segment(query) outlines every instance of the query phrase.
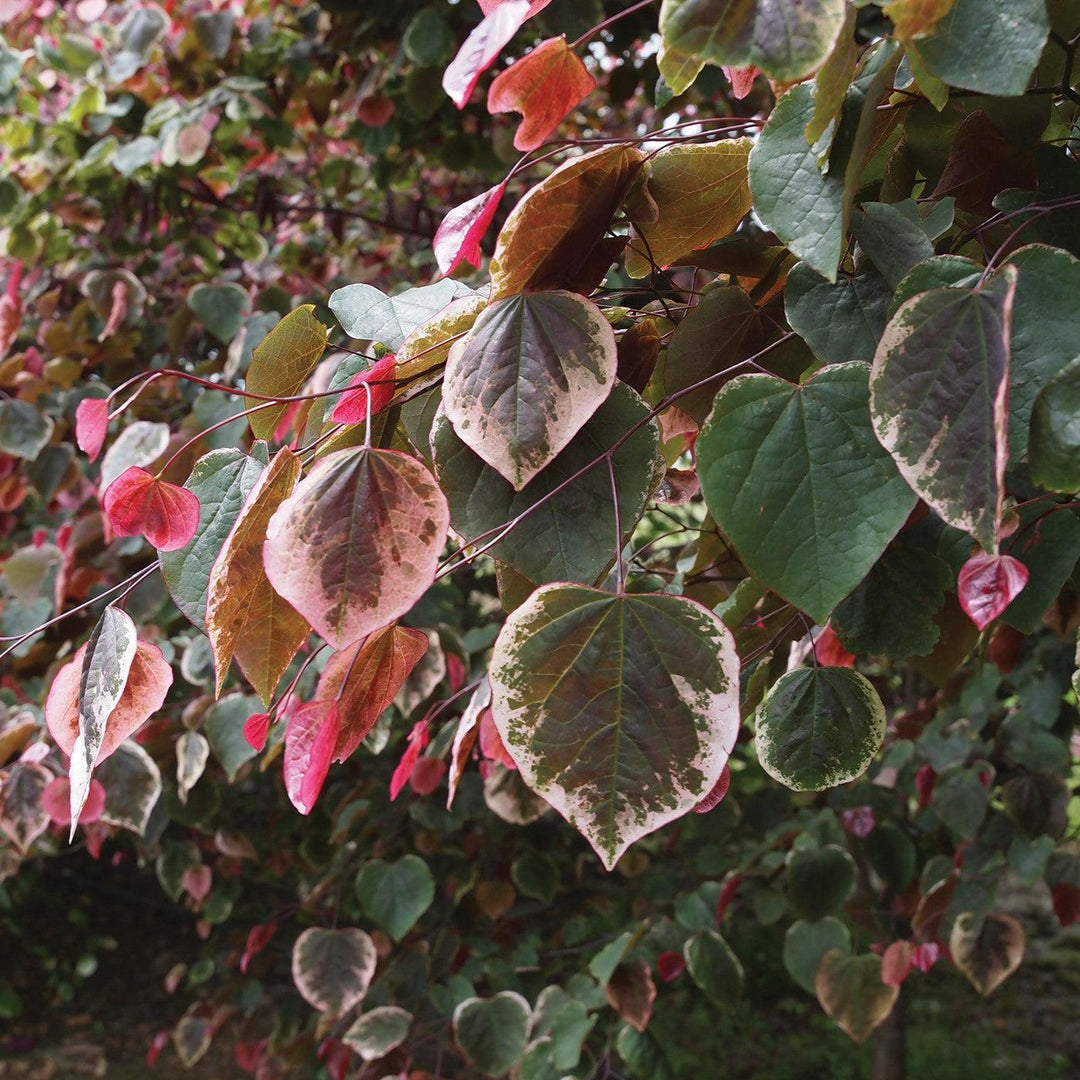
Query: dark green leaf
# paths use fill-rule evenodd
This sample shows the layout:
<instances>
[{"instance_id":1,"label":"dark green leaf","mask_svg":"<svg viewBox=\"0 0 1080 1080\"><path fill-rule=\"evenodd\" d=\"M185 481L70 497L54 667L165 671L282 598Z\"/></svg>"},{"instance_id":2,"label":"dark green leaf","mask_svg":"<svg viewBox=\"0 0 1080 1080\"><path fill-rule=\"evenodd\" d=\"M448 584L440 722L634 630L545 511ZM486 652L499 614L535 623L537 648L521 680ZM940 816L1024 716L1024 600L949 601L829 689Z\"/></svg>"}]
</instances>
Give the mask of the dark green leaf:
<instances>
[{"instance_id":1,"label":"dark green leaf","mask_svg":"<svg viewBox=\"0 0 1080 1080\"><path fill-rule=\"evenodd\" d=\"M847 851L833 843L824 846L796 848L789 853L786 862L786 891L789 902L799 916L810 921L816 921L836 913L846 900L855 884L856 872L855 862Z\"/></svg>"},{"instance_id":2,"label":"dark green leaf","mask_svg":"<svg viewBox=\"0 0 1080 1080\"><path fill-rule=\"evenodd\" d=\"M356 876L355 890L364 914L378 924L395 941L401 941L433 902L435 894L435 881L425 861L415 855L407 854L390 863L377 859L365 862Z\"/></svg>"},{"instance_id":3,"label":"dark green leaf","mask_svg":"<svg viewBox=\"0 0 1080 1080\"><path fill-rule=\"evenodd\" d=\"M785 934L783 950L783 965L798 985L811 994L815 993L815 975L818 964L826 953L834 949L847 953L851 952L851 935L846 925L838 919L830 916L814 922L799 920L792 924Z\"/></svg>"},{"instance_id":4,"label":"dark green leaf","mask_svg":"<svg viewBox=\"0 0 1080 1080\"><path fill-rule=\"evenodd\" d=\"M868 202L852 217L852 230L863 251L877 269L889 288L895 289L906 274L916 265L934 256L933 246L921 224L913 221L896 207L881 202Z\"/></svg>"},{"instance_id":5,"label":"dark green leaf","mask_svg":"<svg viewBox=\"0 0 1080 1080\"><path fill-rule=\"evenodd\" d=\"M482 1074L493 1077L503 1076L519 1059L525 1050L531 1016L529 1004L519 993L503 991L488 999L470 998L458 1005L453 1014L454 1038L467 1058Z\"/></svg>"},{"instance_id":6,"label":"dark green leaf","mask_svg":"<svg viewBox=\"0 0 1080 1080\"><path fill-rule=\"evenodd\" d=\"M745 979L742 965L724 938L714 930L706 929L697 933L686 942L683 950L689 972L694 981L710 1001L717 1005L731 1007L741 999Z\"/></svg>"}]
</instances>

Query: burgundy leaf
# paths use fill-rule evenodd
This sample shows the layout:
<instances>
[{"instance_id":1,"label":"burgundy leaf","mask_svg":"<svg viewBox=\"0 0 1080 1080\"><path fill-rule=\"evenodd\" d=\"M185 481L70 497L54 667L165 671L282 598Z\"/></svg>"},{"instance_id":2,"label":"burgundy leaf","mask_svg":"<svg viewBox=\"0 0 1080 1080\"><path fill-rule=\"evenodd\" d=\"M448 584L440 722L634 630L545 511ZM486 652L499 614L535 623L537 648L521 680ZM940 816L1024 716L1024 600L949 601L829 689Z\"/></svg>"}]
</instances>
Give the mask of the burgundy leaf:
<instances>
[{"instance_id":1,"label":"burgundy leaf","mask_svg":"<svg viewBox=\"0 0 1080 1080\"><path fill-rule=\"evenodd\" d=\"M657 970L663 982L671 982L682 975L686 968L686 960L681 952L667 951L660 954L657 958Z\"/></svg>"},{"instance_id":2,"label":"burgundy leaf","mask_svg":"<svg viewBox=\"0 0 1080 1080\"><path fill-rule=\"evenodd\" d=\"M707 813L719 805L729 790L731 779L730 767L726 763L714 787L701 800L694 808L694 812L700 814Z\"/></svg>"}]
</instances>

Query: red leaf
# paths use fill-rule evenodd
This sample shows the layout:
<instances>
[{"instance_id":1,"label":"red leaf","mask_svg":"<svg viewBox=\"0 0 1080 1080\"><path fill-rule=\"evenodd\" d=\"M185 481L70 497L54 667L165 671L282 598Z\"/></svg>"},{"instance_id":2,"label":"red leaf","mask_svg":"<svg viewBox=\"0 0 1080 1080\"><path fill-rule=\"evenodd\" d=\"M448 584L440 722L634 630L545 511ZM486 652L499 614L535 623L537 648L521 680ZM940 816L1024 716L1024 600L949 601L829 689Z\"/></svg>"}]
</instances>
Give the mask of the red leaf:
<instances>
[{"instance_id":1,"label":"red leaf","mask_svg":"<svg viewBox=\"0 0 1080 1080\"><path fill-rule=\"evenodd\" d=\"M1012 673L1019 657L1026 639L1024 634L1012 627L1002 623L997 626L992 636L988 650L989 657L1001 673L1007 675Z\"/></svg>"},{"instance_id":2,"label":"red leaf","mask_svg":"<svg viewBox=\"0 0 1080 1080\"><path fill-rule=\"evenodd\" d=\"M265 746L271 724L271 716L267 713L251 715L245 722L243 730L244 739L256 752L261 752Z\"/></svg>"},{"instance_id":3,"label":"red leaf","mask_svg":"<svg viewBox=\"0 0 1080 1080\"><path fill-rule=\"evenodd\" d=\"M143 468L132 466L111 483L104 494L104 511L117 536L144 535L151 545L161 551L171 551L186 547L198 528L200 505L198 499L191 491L155 477Z\"/></svg>"},{"instance_id":4,"label":"red leaf","mask_svg":"<svg viewBox=\"0 0 1080 1080\"><path fill-rule=\"evenodd\" d=\"M872 832L876 824L874 812L871 806L865 805L859 807L851 808L844 810L841 815L841 823L844 830L858 838L864 838Z\"/></svg>"},{"instance_id":5,"label":"red leaf","mask_svg":"<svg viewBox=\"0 0 1080 1080\"><path fill-rule=\"evenodd\" d=\"M727 66L722 66L722 70L730 82L732 90L732 96L737 100L741 100L749 94L756 78L760 72L758 68L753 66L744 68L734 68Z\"/></svg>"},{"instance_id":6,"label":"red leaf","mask_svg":"<svg viewBox=\"0 0 1080 1080\"><path fill-rule=\"evenodd\" d=\"M905 981L913 966L914 946L910 941L900 940L892 943L886 948L882 957L881 970L881 979L885 986L898 987Z\"/></svg>"},{"instance_id":7,"label":"red leaf","mask_svg":"<svg viewBox=\"0 0 1080 1080\"><path fill-rule=\"evenodd\" d=\"M718 924L722 922L725 913L735 896L742 880L742 875L733 875L724 884L718 897L716 908L716 920Z\"/></svg>"},{"instance_id":8,"label":"red leaf","mask_svg":"<svg viewBox=\"0 0 1080 1080\"><path fill-rule=\"evenodd\" d=\"M502 0L471 33L445 71L442 81L442 86L460 110L464 108L480 76L494 61L505 46L530 15L530 4L525 0Z\"/></svg>"},{"instance_id":9,"label":"red leaf","mask_svg":"<svg viewBox=\"0 0 1080 1080\"><path fill-rule=\"evenodd\" d=\"M377 361L369 368L353 377L332 412L331 420L336 423L356 424L365 423L368 415L368 399L370 395L370 415L373 416L388 405L393 398L396 389L394 381L395 365L394 356L388 355Z\"/></svg>"},{"instance_id":10,"label":"red leaf","mask_svg":"<svg viewBox=\"0 0 1080 1080\"><path fill-rule=\"evenodd\" d=\"M450 692L454 694L464 686L466 679L467 673L464 661L456 654L452 652L446 652L445 656L446 664L446 676Z\"/></svg>"},{"instance_id":11,"label":"red leaf","mask_svg":"<svg viewBox=\"0 0 1080 1080\"><path fill-rule=\"evenodd\" d=\"M408 783L413 792L420 796L429 795L437 789L447 771L446 762L440 758L423 756L418 759L410 775Z\"/></svg>"},{"instance_id":12,"label":"red leaf","mask_svg":"<svg viewBox=\"0 0 1080 1080\"><path fill-rule=\"evenodd\" d=\"M234 1045L234 1057L239 1068L250 1075L256 1071L263 1051L266 1045L266 1039L253 1043L239 1042Z\"/></svg>"},{"instance_id":13,"label":"red leaf","mask_svg":"<svg viewBox=\"0 0 1080 1080\"><path fill-rule=\"evenodd\" d=\"M499 74L490 86L487 105L491 114L513 111L522 113L523 119L515 135L514 145L519 151L528 152L540 146L571 110L595 89L596 80L587 70L579 57L568 47L564 36L543 41L530 53Z\"/></svg>"},{"instance_id":14,"label":"red leaf","mask_svg":"<svg viewBox=\"0 0 1080 1080\"><path fill-rule=\"evenodd\" d=\"M931 969L941 954L941 946L934 941L916 946L912 959L913 965L925 974Z\"/></svg>"},{"instance_id":15,"label":"red leaf","mask_svg":"<svg viewBox=\"0 0 1080 1080\"><path fill-rule=\"evenodd\" d=\"M1052 899L1054 910L1059 922L1063 928L1071 926L1080 920L1080 887L1064 882L1060 882L1053 888Z\"/></svg>"},{"instance_id":16,"label":"red leaf","mask_svg":"<svg viewBox=\"0 0 1080 1080\"><path fill-rule=\"evenodd\" d=\"M364 96L358 103L357 112L358 119L365 125L371 127L382 127L393 117L395 110L394 102L383 93Z\"/></svg>"},{"instance_id":17,"label":"red leaf","mask_svg":"<svg viewBox=\"0 0 1080 1080\"><path fill-rule=\"evenodd\" d=\"M147 1065L151 1067L155 1065L162 1052L169 1042L171 1036L171 1032L168 1028L157 1032L153 1038L145 1058Z\"/></svg>"},{"instance_id":18,"label":"red leaf","mask_svg":"<svg viewBox=\"0 0 1080 1080\"><path fill-rule=\"evenodd\" d=\"M478 0L480 6L485 16L490 15L495 10L508 0ZM552 0L531 0L528 12L526 18L531 18L550 3Z\"/></svg>"},{"instance_id":19,"label":"red leaf","mask_svg":"<svg viewBox=\"0 0 1080 1080\"><path fill-rule=\"evenodd\" d=\"M829 624L824 629L814 643L814 652L819 664L826 666L844 667L849 668L853 667L855 662L855 656L846 650Z\"/></svg>"},{"instance_id":20,"label":"red leaf","mask_svg":"<svg viewBox=\"0 0 1080 1080\"><path fill-rule=\"evenodd\" d=\"M114 711L110 714L96 765L108 758L124 740L135 733L162 705L173 678L171 666L165 662L158 646L139 640L124 690ZM78 734L78 698L83 657L87 648L84 644L76 652L70 662L57 673L50 688L45 707L45 718L51 736L64 753L70 755Z\"/></svg>"},{"instance_id":21,"label":"red leaf","mask_svg":"<svg viewBox=\"0 0 1080 1080\"><path fill-rule=\"evenodd\" d=\"M90 461L94 461L100 453L106 439L108 423L109 407L107 400L102 398L84 398L76 408L76 440L80 449L87 454Z\"/></svg>"},{"instance_id":22,"label":"red leaf","mask_svg":"<svg viewBox=\"0 0 1080 1080\"><path fill-rule=\"evenodd\" d=\"M507 180L450 210L444 218L435 235L433 243L436 260L441 274L446 275L452 273L462 260L479 269L481 258L480 241L491 224L507 185Z\"/></svg>"},{"instance_id":23,"label":"red leaf","mask_svg":"<svg viewBox=\"0 0 1080 1080\"><path fill-rule=\"evenodd\" d=\"M209 895L212 885L213 876L211 868L203 863L196 866L191 866L186 869L182 877L182 884L184 889L197 903L201 903Z\"/></svg>"},{"instance_id":24,"label":"red leaf","mask_svg":"<svg viewBox=\"0 0 1080 1080\"><path fill-rule=\"evenodd\" d=\"M287 791L291 802L302 815L310 813L320 793L331 763L340 724L338 701L315 700L298 708L290 720L286 730L283 769Z\"/></svg>"},{"instance_id":25,"label":"red leaf","mask_svg":"<svg viewBox=\"0 0 1080 1080\"><path fill-rule=\"evenodd\" d=\"M390 794L391 802L395 800L407 782L422 751L426 746L429 740L428 724L426 720L421 720L415 724L409 734L406 748L392 776L390 784Z\"/></svg>"},{"instance_id":26,"label":"red leaf","mask_svg":"<svg viewBox=\"0 0 1080 1080\"><path fill-rule=\"evenodd\" d=\"M66 825L71 822L70 801L70 780L66 777L59 777L47 784L42 793L42 804L45 811L55 824ZM105 805L105 790L97 780L91 779L87 798L79 817L79 824L88 825L98 820L103 812Z\"/></svg>"},{"instance_id":27,"label":"red leaf","mask_svg":"<svg viewBox=\"0 0 1080 1080\"><path fill-rule=\"evenodd\" d=\"M937 773L929 764L924 764L917 770L914 780L915 788L917 793L919 809L925 808L930 802L936 782Z\"/></svg>"},{"instance_id":28,"label":"red leaf","mask_svg":"<svg viewBox=\"0 0 1080 1080\"><path fill-rule=\"evenodd\" d=\"M663 982L670 982L682 975L686 968L686 961L682 953L671 951L667 951L660 954L657 959L657 970Z\"/></svg>"},{"instance_id":29,"label":"red leaf","mask_svg":"<svg viewBox=\"0 0 1080 1080\"><path fill-rule=\"evenodd\" d=\"M961 569L958 579L958 592L961 607L981 631L1002 613L1022 590L1028 581L1029 571L1025 565L1011 556L978 554L969 559Z\"/></svg>"},{"instance_id":30,"label":"red leaf","mask_svg":"<svg viewBox=\"0 0 1080 1080\"><path fill-rule=\"evenodd\" d=\"M339 1040L328 1038L323 1041L317 1053L317 1060L325 1064L329 1080L346 1080L352 1056L352 1051L348 1046Z\"/></svg>"},{"instance_id":31,"label":"red leaf","mask_svg":"<svg viewBox=\"0 0 1080 1080\"><path fill-rule=\"evenodd\" d=\"M245 949L240 961L240 970L242 974L246 974L252 959L265 948L276 932L277 928L276 923L253 926L247 938Z\"/></svg>"},{"instance_id":32,"label":"red leaf","mask_svg":"<svg viewBox=\"0 0 1080 1080\"><path fill-rule=\"evenodd\" d=\"M484 758L498 762L509 770L517 770L517 765L509 754L494 723L492 711L489 707L482 710L478 719L480 751Z\"/></svg>"},{"instance_id":33,"label":"red leaf","mask_svg":"<svg viewBox=\"0 0 1080 1080\"><path fill-rule=\"evenodd\" d=\"M711 811L721 802L729 790L731 779L730 767L726 763L716 783L710 791L694 808L694 812L701 814Z\"/></svg>"}]
</instances>

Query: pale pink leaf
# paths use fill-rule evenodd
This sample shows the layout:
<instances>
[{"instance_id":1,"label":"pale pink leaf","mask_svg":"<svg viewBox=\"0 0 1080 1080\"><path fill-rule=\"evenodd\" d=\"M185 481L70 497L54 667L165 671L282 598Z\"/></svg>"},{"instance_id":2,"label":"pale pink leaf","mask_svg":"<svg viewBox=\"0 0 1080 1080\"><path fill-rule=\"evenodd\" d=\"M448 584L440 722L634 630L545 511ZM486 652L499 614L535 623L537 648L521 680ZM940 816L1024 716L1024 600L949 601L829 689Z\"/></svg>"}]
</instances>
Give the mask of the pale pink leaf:
<instances>
[{"instance_id":1,"label":"pale pink leaf","mask_svg":"<svg viewBox=\"0 0 1080 1080\"><path fill-rule=\"evenodd\" d=\"M507 180L455 207L446 214L435 235L433 243L435 257L441 274L448 275L463 261L476 268L480 267L481 255L480 242L491 224L507 185Z\"/></svg>"},{"instance_id":2,"label":"pale pink leaf","mask_svg":"<svg viewBox=\"0 0 1080 1080\"><path fill-rule=\"evenodd\" d=\"M464 108L480 76L493 62L530 15L530 5L527 0L504 0L475 27L445 71L442 82L443 87L459 109Z\"/></svg>"}]
</instances>

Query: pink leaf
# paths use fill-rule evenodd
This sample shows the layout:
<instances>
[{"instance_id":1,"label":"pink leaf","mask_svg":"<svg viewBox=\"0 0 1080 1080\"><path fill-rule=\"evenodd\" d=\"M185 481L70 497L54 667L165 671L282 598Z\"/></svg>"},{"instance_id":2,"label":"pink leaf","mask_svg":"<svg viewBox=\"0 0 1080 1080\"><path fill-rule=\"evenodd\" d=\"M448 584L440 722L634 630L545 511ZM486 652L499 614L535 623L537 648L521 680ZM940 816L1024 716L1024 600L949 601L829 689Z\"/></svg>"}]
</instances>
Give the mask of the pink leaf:
<instances>
[{"instance_id":1,"label":"pink leaf","mask_svg":"<svg viewBox=\"0 0 1080 1080\"><path fill-rule=\"evenodd\" d=\"M289 798L298 811L305 815L310 813L321 791L332 760L340 723L339 707L336 700L315 700L300 707L291 718L285 733L284 776Z\"/></svg>"},{"instance_id":2,"label":"pink leaf","mask_svg":"<svg viewBox=\"0 0 1080 1080\"><path fill-rule=\"evenodd\" d=\"M182 884L185 891L199 904L209 895L212 885L213 874L211 868L203 863L196 866L191 866L186 869L182 877Z\"/></svg>"},{"instance_id":3,"label":"pink leaf","mask_svg":"<svg viewBox=\"0 0 1080 1080\"><path fill-rule=\"evenodd\" d=\"M864 838L872 832L876 823L873 809L869 804L847 809L841 813L841 824L845 831L858 838Z\"/></svg>"},{"instance_id":4,"label":"pink leaf","mask_svg":"<svg viewBox=\"0 0 1080 1080\"><path fill-rule=\"evenodd\" d=\"M722 70L730 82L732 90L732 96L737 100L741 100L749 94L756 78L760 72L757 67L735 68L727 66L722 66Z\"/></svg>"},{"instance_id":5,"label":"pink leaf","mask_svg":"<svg viewBox=\"0 0 1080 1080\"><path fill-rule=\"evenodd\" d=\"M941 946L935 941L918 945L914 950L912 959L913 965L925 974L931 969L938 959L941 953Z\"/></svg>"},{"instance_id":6,"label":"pink leaf","mask_svg":"<svg viewBox=\"0 0 1080 1080\"><path fill-rule=\"evenodd\" d=\"M413 792L419 796L428 796L437 789L447 772L447 764L442 758L423 756L418 759L409 777L409 785Z\"/></svg>"},{"instance_id":7,"label":"pink leaf","mask_svg":"<svg viewBox=\"0 0 1080 1080\"><path fill-rule=\"evenodd\" d=\"M391 354L379 360L366 370L353 377L332 412L331 420L336 423L356 424L365 423L369 412L368 399L370 395L370 415L374 416L389 404L395 394L395 359Z\"/></svg>"},{"instance_id":8,"label":"pink leaf","mask_svg":"<svg viewBox=\"0 0 1080 1080\"><path fill-rule=\"evenodd\" d=\"M911 970L915 948L910 941L902 940L891 943L885 950L882 956L881 971L881 978L884 985L891 987L899 987L904 982Z\"/></svg>"},{"instance_id":9,"label":"pink leaf","mask_svg":"<svg viewBox=\"0 0 1080 1080\"><path fill-rule=\"evenodd\" d=\"M148 1066L154 1066L163 1050L168 1044L171 1037L171 1031L167 1028L156 1033L152 1040L145 1059Z\"/></svg>"},{"instance_id":10,"label":"pink leaf","mask_svg":"<svg viewBox=\"0 0 1080 1080\"><path fill-rule=\"evenodd\" d=\"M500 73L490 85L487 105L490 113L519 112L524 116L514 138L514 147L523 152L531 151L541 145L569 112L595 89L596 80L587 70L579 57L568 47L564 36L543 41L531 52Z\"/></svg>"},{"instance_id":11,"label":"pink leaf","mask_svg":"<svg viewBox=\"0 0 1080 1080\"><path fill-rule=\"evenodd\" d=\"M712 810L721 802L729 790L731 779L730 765L725 764L715 785L693 808L695 813L703 814Z\"/></svg>"},{"instance_id":12,"label":"pink leaf","mask_svg":"<svg viewBox=\"0 0 1080 1080\"><path fill-rule=\"evenodd\" d=\"M507 185L507 180L450 210L445 216L436 233L433 241L435 257L441 274L447 275L453 272L462 260L479 269L481 258L480 241L491 224Z\"/></svg>"},{"instance_id":13,"label":"pink leaf","mask_svg":"<svg viewBox=\"0 0 1080 1080\"><path fill-rule=\"evenodd\" d=\"M62 825L70 824L71 819L70 804L70 780L65 777L59 777L50 782L45 788L42 794L42 804L45 811L54 823ZM96 780L91 779L87 798L79 817L79 824L88 825L98 820L103 812L105 805L105 791L102 785Z\"/></svg>"},{"instance_id":14,"label":"pink leaf","mask_svg":"<svg viewBox=\"0 0 1080 1080\"><path fill-rule=\"evenodd\" d=\"M144 535L151 545L161 551L173 551L185 547L193 537L198 527L200 507L198 499L191 491L157 478L141 467L131 466L108 486L103 499L105 513L117 536Z\"/></svg>"},{"instance_id":15,"label":"pink leaf","mask_svg":"<svg viewBox=\"0 0 1080 1080\"><path fill-rule=\"evenodd\" d=\"M414 725L408 736L406 748L392 776L390 784L390 794L391 802L395 800L407 782L422 751L430 740L427 720L421 720Z\"/></svg>"},{"instance_id":16,"label":"pink leaf","mask_svg":"<svg viewBox=\"0 0 1080 1080\"><path fill-rule=\"evenodd\" d=\"M1003 612L1026 585L1030 573L1025 565L1011 556L979 554L969 559L961 569L958 579L958 592L961 607L981 631Z\"/></svg>"},{"instance_id":17,"label":"pink leaf","mask_svg":"<svg viewBox=\"0 0 1080 1080\"><path fill-rule=\"evenodd\" d=\"M246 974L252 959L265 948L276 932L277 928L276 922L252 927L247 938L245 949L240 961L240 970L242 974Z\"/></svg>"},{"instance_id":18,"label":"pink leaf","mask_svg":"<svg viewBox=\"0 0 1080 1080\"><path fill-rule=\"evenodd\" d=\"M445 71L442 82L443 87L459 109L464 108L480 76L494 61L502 50L530 15L530 4L525 0L503 0L471 33Z\"/></svg>"},{"instance_id":19,"label":"pink leaf","mask_svg":"<svg viewBox=\"0 0 1080 1080\"><path fill-rule=\"evenodd\" d=\"M162 705L173 680L172 667L165 662L158 646L139 640L123 692L116 707L108 718L102 743L95 764L99 764L111 755L124 740L135 733ZM84 644L76 652L70 662L57 673L50 688L45 707L45 718L50 733L59 747L70 756L79 732L78 698L83 657L87 648Z\"/></svg>"},{"instance_id":20,"label":"pink leaf","mask_svg":"<svg viewBox=\"0 0 1080 1080\"><path fill-rule=\"evenodd\" d=\"M484 758L500 763L509 770L516 770L517 766L514 760L507 751L494 722L491 708L487 707L481 711L478 719L479 725L479 740L481 753Z\"/></svg>"},{"instance_id":21,"label":"pink leaf","mask_svg":"<svg viewBox=\"0 0 1080 1080\"><path fill-rule=\"evenodd\" d=\"M733 875L724 884L718 897L715 916L718 924L722 922L724 915L734 898L742 881L742 875Z\"/></svg>"},{"instance_id":22,"label":"pink leaf","mask_svg":"<svg viewBox=\"0 0 1080 1080\"><path fill-rule=\"evenodd\" d=\"M270 714L263 713L250 716L245 722L243 730L244 739L256 752L261 752L265 746L271 724Z\"/></svg>"},{"instance_id":23,"label":"pink leaf","mask_svg":"<svg viewBox=\"0 0 1080 1080\"><path fill-rule=\"evenodd\" d=\"M682 953L673 951L667 951L660 954L657 958L657 970L663 982L670 982L682 975L686 968L686 961Z\"/></svg>"},{"instance_id":24,"label":"pink leaf","mask_svg":"<svg viewBox=\"0 0 1080 1080\"><path fill-rule=\"evenodd\" d=\"M111 292L111 307L107 321L97 340L102 341L116 334L126 320L128 313L128 286L123 280L117 279L113 284Z\"/></svg>"},{"instance_id":25,"label":"pink leaf","mask_svg":"<svg viewBox=\"0 0 1080 1080\"><path fill-rule=\"evenodd\" d=\"M98 398L84 398L76 408L76 440L80 449L87 454L90 461L96 460L105 442L108 425L109 405L106 399Z\"/></svg>"},{"instance_id":26,"label":"pink leaf","mask_svg":"<svg viewBox=\"0 0 1080 1080\"><path fill-rule=\"evenodd\" d=\"M499 7L507 2L507 0L478 0L480 8L485 16L489 15ZM530 18L546 7L552 0L531 0L528 12L526 18Z\"/></svg>"},{"instance_id":27,"label":"pink leaf","mask_svg":"<svg viewBox=\"0 0 1080 1080\"><path fill-rule=\"evenodd\" d=\"M855 662L855 656L846 650L829 623L814 642L814 652L819 664L826 666L852 668Z\"/></svg>"}]
</instances>

